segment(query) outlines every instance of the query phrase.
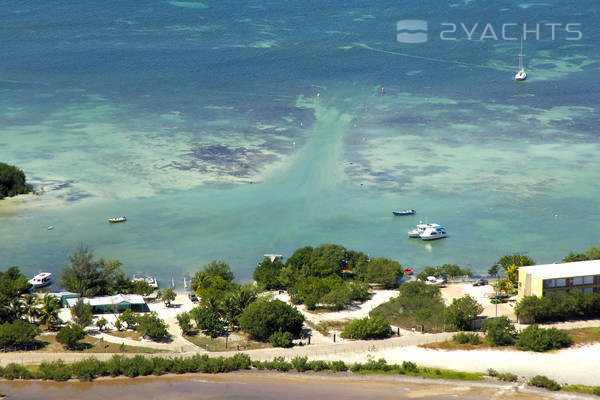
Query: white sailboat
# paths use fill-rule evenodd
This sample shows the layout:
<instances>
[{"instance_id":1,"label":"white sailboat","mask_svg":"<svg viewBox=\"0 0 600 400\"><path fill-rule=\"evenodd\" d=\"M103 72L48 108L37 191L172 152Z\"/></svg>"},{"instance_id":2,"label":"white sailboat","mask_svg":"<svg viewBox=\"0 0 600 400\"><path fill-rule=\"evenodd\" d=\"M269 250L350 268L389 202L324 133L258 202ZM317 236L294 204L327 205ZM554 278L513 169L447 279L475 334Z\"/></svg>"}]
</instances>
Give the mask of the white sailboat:
<instances>
[{"instance_id":1,"label":"white sailboat","mask_svg":"<svg viewBox=\"0 0 600 400\"><path fill-rule=\"evenodd\" d=\"M518 71L514 78L517 81L523 81L527 79L527 75L524 69L523 56L524 58L523 49L523 38L521 38L521 50L519 56L519 73Z\"/></svg>"}]
</instances>

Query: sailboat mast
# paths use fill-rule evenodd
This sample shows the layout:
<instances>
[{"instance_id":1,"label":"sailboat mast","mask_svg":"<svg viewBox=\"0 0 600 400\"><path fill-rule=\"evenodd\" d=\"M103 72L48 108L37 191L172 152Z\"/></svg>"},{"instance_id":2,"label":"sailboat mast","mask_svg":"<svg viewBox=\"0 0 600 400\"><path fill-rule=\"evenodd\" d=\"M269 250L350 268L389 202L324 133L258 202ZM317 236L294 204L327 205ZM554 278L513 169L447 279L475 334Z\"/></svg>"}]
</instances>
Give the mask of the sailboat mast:
<instances>
[{"instance_id":1,"label":"sailboat mast","mask_svg":"<svg viewBox=\"0 0 600 400\"><path fill-rule=\"evenodd\" d=\"M524 57L523 50L523 38L521 38L521 48L519 56L519 70L523 70L524 69L523 60L523 55Z\"/></svg>"}]
</instances>

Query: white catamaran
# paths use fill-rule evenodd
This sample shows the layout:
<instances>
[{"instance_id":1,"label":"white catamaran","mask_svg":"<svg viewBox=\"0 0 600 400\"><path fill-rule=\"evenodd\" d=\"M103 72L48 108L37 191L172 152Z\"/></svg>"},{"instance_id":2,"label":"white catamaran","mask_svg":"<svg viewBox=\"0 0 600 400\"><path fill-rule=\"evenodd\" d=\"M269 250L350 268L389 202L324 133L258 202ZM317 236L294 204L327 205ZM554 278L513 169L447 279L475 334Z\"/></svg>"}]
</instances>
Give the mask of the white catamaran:
<instances>
[{"instance_id":1,"label":"white catamaran","mask_svg":"<svg viewBox=\"0 0 600 400\"><path fill-rule=\"evenodd\" d=\"M524 58L523 49L523 38L521 38L521 50L519 56L519 73L518 71L514 78L517 81L523 81L527 79L527 75L524 69L523 56Z\"/></svg>"}]
</instances>

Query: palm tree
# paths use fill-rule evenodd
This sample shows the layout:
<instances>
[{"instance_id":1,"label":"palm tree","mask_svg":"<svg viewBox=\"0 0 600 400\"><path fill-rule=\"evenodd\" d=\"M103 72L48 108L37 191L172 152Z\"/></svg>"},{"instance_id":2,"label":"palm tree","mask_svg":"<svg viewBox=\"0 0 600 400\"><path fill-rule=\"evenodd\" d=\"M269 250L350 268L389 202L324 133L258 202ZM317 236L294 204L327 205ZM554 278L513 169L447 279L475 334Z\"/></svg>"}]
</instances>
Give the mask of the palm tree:
<instances>
[{"instance_id":1,"label":"palm tree","mask_svg":"<svg viewBox=\"0 0 600 400\"><path fill-rule=\"evenodd\" d=\"M60 303L58 301L55 297L47 295L43 297L42 302L41 301L42 306L39 310L39 318L40 322L45 324L47 330L49 329L50 325L56 323L60 322L60 318L58 316L58 311L60 307Z\"/></svg>"},{"instance_id":2,"label":"palm tree","mask_svg":"<svg viewBox=\"0 0 600 400\"><path fill-rule=\"evenodd\" d=\"M27 316L30 323L34 323L37 317L39 312L38 305L38 300L36 296L32 294L25 294L23 297L23 310L25 315Z\"/></svg>"},{"instance_id":3,"label":"palm tree","mask_svg":"<svg viewBox=\"0 0 600 400\"><path fill-rule=\"evenodd\" d=\"M9 314L13 316L16 319L20 319L24 313L24 309L23 304L21 298L17 297L10 303L9 308Z\"/></svg>"}]
</instances>

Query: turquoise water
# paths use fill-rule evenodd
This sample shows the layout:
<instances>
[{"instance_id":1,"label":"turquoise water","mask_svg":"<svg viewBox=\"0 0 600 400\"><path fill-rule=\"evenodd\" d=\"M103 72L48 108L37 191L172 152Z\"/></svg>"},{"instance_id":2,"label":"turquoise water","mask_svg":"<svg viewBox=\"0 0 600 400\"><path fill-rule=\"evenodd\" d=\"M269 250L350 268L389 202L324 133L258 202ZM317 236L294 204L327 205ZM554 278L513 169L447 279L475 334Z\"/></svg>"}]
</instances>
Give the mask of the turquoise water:
<instances>
[{"instance_id":1,"label":"turquoise water","mask_svg":"<svg viewBox=\"0 0 600 400\"><path fill-rule=\"evenodd\" d=\"M44 195L0 202L0 266L19 265L28 275L43 270L58 272L80 240L102 257L120 259L129 273L144 272L179 281L212 259L227 260L240 280L247 280L264 253L291 254L297 247L333 242L377 256L389 256L414 269L451 262L483 272L505 252L524 252L539 262L552 262L598 242L600 213L598 205L599 93L598 8L592 0L577 2L577 9L554 0L541 3L464 1L445 5L431 1L414 3L385 1L372 5L362 2L160 2L156 1L85 3L4 2L0 16L5 58L0 67L0 160L20 166ZM554 41L542 26L540 40L526 40L528 81L517 84L512 79L519 50L517 41L467 40L460 27L453 42L439 39L441 22L472 25L490 22L500 35L502 23L562 23ZM429 21L429 42L420 44L397 43L396 20L423 19ZM408 239L405 232L421 219L442 224L449 230L450 238L430 243ZM581 23L582 41L566 41L565 23ZM416 208L417 216L393 218L392 209ZM127 223L109 226L107 217L127 215Z\"/></svg>"}]
</instances>

